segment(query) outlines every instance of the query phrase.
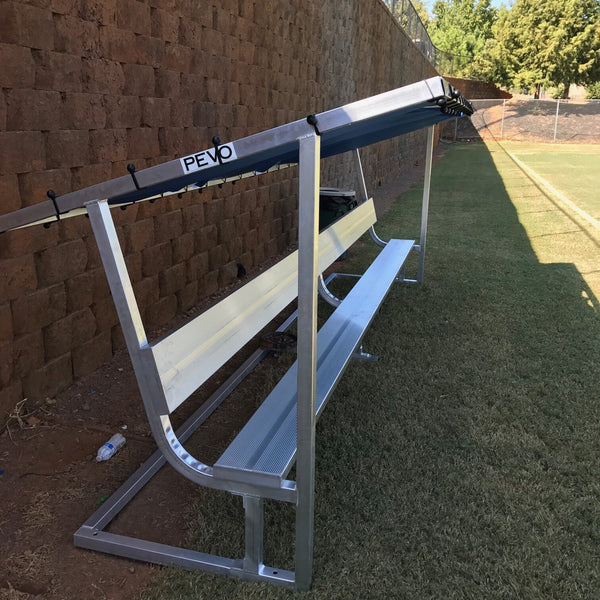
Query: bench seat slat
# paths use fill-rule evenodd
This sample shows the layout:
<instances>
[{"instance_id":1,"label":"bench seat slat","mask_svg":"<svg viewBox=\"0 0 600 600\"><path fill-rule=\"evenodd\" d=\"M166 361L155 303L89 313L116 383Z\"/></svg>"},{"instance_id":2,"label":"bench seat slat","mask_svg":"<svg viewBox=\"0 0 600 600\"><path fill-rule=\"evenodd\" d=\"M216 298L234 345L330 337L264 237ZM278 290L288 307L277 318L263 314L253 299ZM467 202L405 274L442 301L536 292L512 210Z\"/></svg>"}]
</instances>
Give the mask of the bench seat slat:
<instances>
[{"instance_id":1,"label":"bench seat slat","mask_svg":"<svg viewBox=\"0 0 600 600\"><path fill-rule=\"evenodd\" d=\"M295 461L297 438L297 361L287 372L215 464L213 470L215 476L229 480L278 487ZM414 240L391 240L322 327L317 336L317 373L316 414L318 418L359 343L403 265L414 244Z\"/></svg>"}]
</instances>

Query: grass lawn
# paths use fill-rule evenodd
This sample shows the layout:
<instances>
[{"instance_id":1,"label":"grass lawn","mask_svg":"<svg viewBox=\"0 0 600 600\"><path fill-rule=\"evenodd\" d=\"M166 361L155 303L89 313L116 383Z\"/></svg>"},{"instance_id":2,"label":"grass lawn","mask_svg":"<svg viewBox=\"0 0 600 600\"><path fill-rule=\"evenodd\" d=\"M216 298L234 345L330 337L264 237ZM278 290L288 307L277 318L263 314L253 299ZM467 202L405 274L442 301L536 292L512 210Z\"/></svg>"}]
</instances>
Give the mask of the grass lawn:
<instances>
[{"instance_id":1,"label":"grass lawn","mask_svg":"<svg viewBox=\"0 0 600 600\"><path fill-rule=\"evenodd\" d=\"M526 164L558 190L565 194L582 209L596 219L600 219L600 145L540 144L503 142L502 146Z\"/></svg>"},{"instance_id":2,"label":"grass lawn","mask_svg":"<svg viewBox=\"0 0 600 600\"><path fill-rule=\"evenodd\" d=\"M538 259L541 263L573 263L597 298L600 298L600 230L597 225L600 211L600 146L512 143L489 143L488 148ZM535 172L534 177L511 159L511 155ZM555 189L550 189L539 180L538 175ZM566 202L557 196L556 192L566 198Z\"/></svg>"},{"instance_id":3,"label":"grass lawn","mask_svg":"<svg viewBox=\"0 0 600 600\"><path fill-rule=\"evenodd\" d=\"M323 599L586 599L597 597L600 586L600 387L598 381L600 353L599 287L579 268L599 269L598 238L549 201L499 146L452 145L434 170L424 286L394 287L365 340L365 350L382 356L379 363L356 363L349 368L318 424L315 535L315 566L313 590L302 593L166 568L158 583L140 597L146 600L197 599L211 600L305 598ZM200 488L196 504L189 509L190 544L198 550L238 555L242 552L241 499ZM268 504L266 563L291 569L294 510L288 505ZM417 188L401 196L380 223L379 236L418 236L421 189ZM342 267L355 272L372 257L375 248L366 241ZM268 380L272 366L261 365L257 377ZM582 251L577 239L590 242Z\"/></svg>"}]
</instances>

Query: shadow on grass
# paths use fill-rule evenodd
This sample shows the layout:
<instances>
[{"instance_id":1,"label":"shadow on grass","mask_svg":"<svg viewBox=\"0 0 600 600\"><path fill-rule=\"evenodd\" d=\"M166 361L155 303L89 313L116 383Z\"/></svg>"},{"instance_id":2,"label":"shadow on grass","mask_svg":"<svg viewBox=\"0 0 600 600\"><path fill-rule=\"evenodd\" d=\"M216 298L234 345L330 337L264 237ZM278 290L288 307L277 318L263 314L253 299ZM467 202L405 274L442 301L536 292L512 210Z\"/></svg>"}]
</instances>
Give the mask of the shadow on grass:
<instances>
[{"instance_id":1,"label":"shadow on grass","mask_svg":"<svg viewBox=\"0 0 600 600\"><path fill-rule=\"evenodd\" d=\"M600 444L598 371L600 326L596 298L572 264L539 264L488 151L482 144L451 147L434 172L425 286L399 286L392 291L365 340L365 349L383 357L379 363L356 363L349 368L318 425L314 588L304 596L315 598L485 598L570 599L595 597L600 584L597 548L600 541ZM293 592L173 570L144 598L289 598ZM228 552L222 540L231 535L241 541L242 530L231 522L233 513L241 523L241 509L237 500L204 490L191 523L199 550ZM286 568L293 555L293 509L270 505L266 554L269 563ZM386 215L379 231L381 237L418 235L420 190L404 194ZM348 261L351 272L368 263L373 249L367 244Z\"/></svg>"}]
</instances>

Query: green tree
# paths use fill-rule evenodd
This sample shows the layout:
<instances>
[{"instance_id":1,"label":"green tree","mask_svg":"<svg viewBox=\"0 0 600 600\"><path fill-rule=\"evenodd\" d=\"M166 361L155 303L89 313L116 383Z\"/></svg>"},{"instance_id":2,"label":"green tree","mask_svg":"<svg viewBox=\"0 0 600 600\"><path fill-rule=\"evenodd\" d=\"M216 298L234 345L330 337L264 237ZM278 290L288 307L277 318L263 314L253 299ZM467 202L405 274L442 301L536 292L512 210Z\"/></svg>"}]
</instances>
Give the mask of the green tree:
<instances>
[{"instance_id":1,"label":"green tree","mask_svg":"<svg viewBox=\"0 0 600 600\"><path fill-rule=\"evenodd\" d=\"M517 0L512 8L500 15L493 29L495 44L484 50L480 62L496 78L496 82L510 86L534 89L537 97L542 86L561 88L566 97L571 83L585 84L598 79L600 68L600 0Z\"/></svg>"},{"instance_id":2,"label":"green tree","mask_svg":"<svg viewBox=\"0 0 600 600\"><path fill-rule=\"evenodd\" d=\"M411 4L424 26L427 26L429 21L429 14L425 2L422 0L388 0L387 3L392 13L398 20L402 21L405 16L410 9Z\"/></svg>"},{"instance_id":3,"label":"green tree","mask_svg":"<svg viewBox=\"0 0 600 600\"><path fill-rule=\"evenodd\" d=\"M433 16L430 20L429 31L433 42L437 48L448 53L469 58L460 74L470 75L472 59L482 53L488 40L493 37L492 27L497 18L498 11L491 6L491 0L438 0L433 7Z\"/></svg>"},{"instance_id":4,"label":"green tree","mask_svg":"<svg viewBox=\"0 0 600 600\"><path fill-rule=\"evenodd\" d=\"M586 98L589 99L600 99L600 81L598 81L591 84L587 87L586 94Z\"/></svg>"}]
</instances>

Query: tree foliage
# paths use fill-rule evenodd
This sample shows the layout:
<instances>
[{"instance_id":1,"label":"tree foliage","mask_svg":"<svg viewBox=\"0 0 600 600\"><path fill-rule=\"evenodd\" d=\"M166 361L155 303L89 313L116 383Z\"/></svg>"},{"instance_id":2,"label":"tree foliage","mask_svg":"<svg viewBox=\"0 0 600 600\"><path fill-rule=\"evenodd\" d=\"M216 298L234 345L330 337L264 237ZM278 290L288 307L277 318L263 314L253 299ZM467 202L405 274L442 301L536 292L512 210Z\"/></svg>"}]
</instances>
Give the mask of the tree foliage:
<instances>
[{"instance_id":1,"label":"tree foliage","mask_svg":"<svg viewBox=\"0 0 600 600\"><path fill-rule=\"evenodd\" d=\"M491 9L487 0L438 0L434 6L432 39L439 48L455 54L466 54L472 58L465 75L511 87L530 89L539 92L540 87L553 88L567 96L570 84L586 84L600 80L600 0L516 0L511 8Z\"/></svg>"},{"instance_id":2,"label":"tree foliage","mask_svg":"<svg viewBox=\"0 0 600 600\"><path fill-rule=\"evenodd\" d=\"M388 5L392 13L403 27L407 28L410 20L411 22L412 20L409 15L418 17L425 28L428 29L429 25L429 15L424 0L392 0ZM415 27L418 23L412 22L412 26Z\"/></svg>"},{"instance_id":3,"label":"tree foliage","mask_svg":"<svg viewBox=\"0 0 600 600\"><path fill-rule=\"evenodd\" d=\"M589 99L600 99L600 81L596 81L587 87L586 94L586 98Z\"/></svg>"},{"instance_id":4,"label":"tree foliage","mask_svg":"<svg viewBox=\"0 0 600 600\"><path fill-rule=\"evenodd\" d=\"M585 84L597 78L600 65L600 0L516 0L514 6L501 14L493 29L495 45L487 48L482 57L499 83L516 87L532 88L537 90L541 87L561 87L567 95L570 83Z\"/></svg>"},{"instance_id":5,"label":"tree foliage","mask_svg":"<svg viewBox=\"0 0 600 600\"><path fill-rule=\"evenodd\" d=\"M455 55L473 58L482 52L487 42L492 36L492 27L497 18L497 9L491 7L491 0L438 0L433 7L433 16L430 21L429 32L435 46L444 51Z\"/></svg>"},{"instance_id":6,"label":"tree foliage","mask_svg":"<svg viewBox=\"0 0 600 600\"><path fill-rule=\"evenodd\" d=\"M414 8L421 20L423 24L427 27L429 23L429 15L424 0L411 0Z\"/></svg>"},{"instance_id":7,"label":"tree foliage","mask_svg":"<svg viewBox=\"0 0 600 600\"><path fill-rule=\"evenodd\" d=\"M570 84L586 85L600 80L600 0L515 0L511 8L494 9L490 0L437 0L433 7L433 14L428 27L433 43L440 49L455 55L469 57L468 65L459 74L481 79L510 87L530 89L538 93L541 87L552 88L567 96Z\"/></svg>"}]
</instances>

